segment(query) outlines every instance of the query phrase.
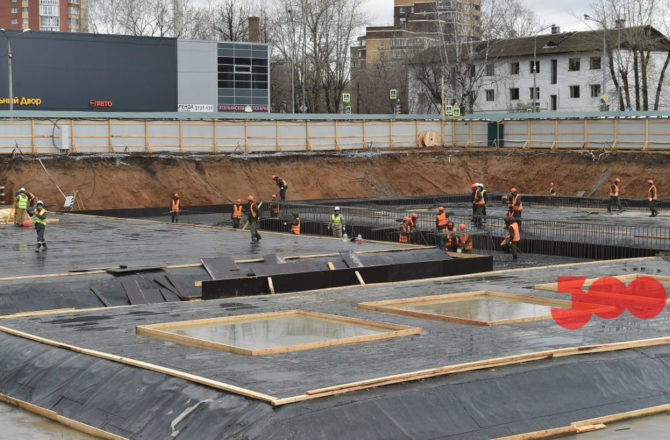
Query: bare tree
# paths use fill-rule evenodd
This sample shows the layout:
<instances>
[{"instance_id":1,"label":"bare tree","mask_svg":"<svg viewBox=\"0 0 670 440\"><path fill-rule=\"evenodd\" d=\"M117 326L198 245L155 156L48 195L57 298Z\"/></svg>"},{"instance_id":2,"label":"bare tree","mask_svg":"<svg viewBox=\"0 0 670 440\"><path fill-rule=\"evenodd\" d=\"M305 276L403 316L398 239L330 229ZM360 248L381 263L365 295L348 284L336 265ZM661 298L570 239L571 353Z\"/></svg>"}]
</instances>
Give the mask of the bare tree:
<instances>
[{"instance_id":1,"label":"bare tree","mask_svg":"<svg viewBox=\"0 0 670 440\"><path fill-rule=\"evenodd\" d=\"M526 7L518 0L490 0L482 2L482 27L483 33L482 38L486 40L524 37L533 35L537 29L543 27L534 12Z\"/></svg>"}]
</instances>

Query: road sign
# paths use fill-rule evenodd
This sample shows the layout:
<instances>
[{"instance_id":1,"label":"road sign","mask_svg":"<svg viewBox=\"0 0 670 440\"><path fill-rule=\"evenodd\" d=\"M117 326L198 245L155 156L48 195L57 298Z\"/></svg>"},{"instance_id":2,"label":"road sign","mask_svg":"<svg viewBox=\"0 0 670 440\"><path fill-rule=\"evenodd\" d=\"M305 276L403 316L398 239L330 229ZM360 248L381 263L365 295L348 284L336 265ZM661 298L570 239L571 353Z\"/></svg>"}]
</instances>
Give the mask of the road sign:
<instances>
[{"instance_id":1,"label":"road sign","mask_svg":"<svg viewBox=\"0 0 670 440\"><path fill-rule=\"evenodd\" d=\"M352 112L352 106L350 105L346 105L345 108L345 113L347 114L351 114Z\"/></svg>"},{"instance_id":2,"label":"road sign","mask_svg":"<svg viewBox=\"0 0 670 440\"><path fill-rule=\"evenodd\" d=\"M343 93L342 95L342 99L344 103L349 103L351 100L351 94L349 93Z\"/></svg>"},{"instance_id":3,"label":"road sign","mask_svg":"<svg viewBox=\"0 0 670 440\"><path fill-rule=\"evenodd\" d=\"M398 90L396 89L390 89L390 100L396 100L398 97Z\"/></svg>"},{"instance_id":4,"label":"road sign","mask_svg":"<svg viewBox=\"0 0 670 440\"><path fill-rule=\"evenodd\" d=\"M445 104L445 115L450 116L454 115L453 114L453 109L454 109L453 105L447 104Z\"/></svg>"},{"instance_id":5,"label":"road sign","mask_svg":"<svg viewBox=\"0 0 670 440\"><path fill-rule=\"evenodd\" d=\"M307 106L303 104L299 109L302 113L304 113L308 110Z\"/></svg>"},{"instance_id":6,"label":"road sign","mask_svg":"<svg viewBox=\"0 0 670 440\"><path fill-rule=\"evenodd\" d=\"M603 97L604 102L607 102L609 98L609 97L606 93Z\"/></svg>"},{"instance_id":7,"label":"road sign","mask_svg":"<svg viewBox=\"0 0 670 440\"><path fill-rule=\"evenodd\" d=\"M460 107L454 107L453 110L453 117L460 117L461 115L461 111Z\"/></svg>"}]
</instances>

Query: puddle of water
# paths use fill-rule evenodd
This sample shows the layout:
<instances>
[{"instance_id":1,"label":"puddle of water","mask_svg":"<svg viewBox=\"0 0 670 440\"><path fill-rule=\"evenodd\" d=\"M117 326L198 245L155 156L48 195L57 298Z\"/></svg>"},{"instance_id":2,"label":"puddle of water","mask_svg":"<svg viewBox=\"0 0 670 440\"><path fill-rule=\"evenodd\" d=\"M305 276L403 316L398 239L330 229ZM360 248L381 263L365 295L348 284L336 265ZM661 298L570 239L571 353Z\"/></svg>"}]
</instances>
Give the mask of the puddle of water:
<instances>
[{"instance_id":1,"label":"puddle of water","mask_svg":"<svg viewBox=\"0 0 670 440\"><path fill-rule=\"evenodd\" d=\"M389 330L383 328L353 324L324 319L298 315L299 316L285 316L253 321L229 323L219 325L192 327L185 329L170 330L171 333L201 339L252 350L256 350L294 345L382 333Z\"/></svg>"},{"instance_id":2,"label":"puddle of water","mask_svg":"<svg viewBox=\"0 0 670 440\"><path fill-rule=\"evenodd\" d=\"M509 319L516 319L550 314L551 306L498 298L488 297L476 297L476 298L461 300L440 300L428 302L409 303L396 306L399 308L405 310L460 318L479 321L493 321Z\"/></svg>"},{"instance_id":3,"label":"puddle of water","mask_svg":"<svg viewBox=\"0 0 670 440\"><path fill-rule=\"evenodd\" d=\"M0 433L0 438L13 439L52 440L91 440L96 438L85 434L84 434L42 417L4 403L0 403Z\"/></svg>"}]
</instances>

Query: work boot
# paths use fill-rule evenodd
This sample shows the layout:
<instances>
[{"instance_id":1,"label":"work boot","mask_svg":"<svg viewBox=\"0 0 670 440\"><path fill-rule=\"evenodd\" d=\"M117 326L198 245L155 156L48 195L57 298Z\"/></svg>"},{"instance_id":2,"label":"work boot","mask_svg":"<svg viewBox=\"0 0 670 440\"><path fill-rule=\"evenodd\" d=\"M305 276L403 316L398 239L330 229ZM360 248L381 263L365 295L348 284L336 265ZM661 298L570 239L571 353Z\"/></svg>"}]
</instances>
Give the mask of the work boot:
<instances>
[{"instance_id":1,"label":"work boot","mask_svg":"<svg viewBox=\"0 0 670 440\"><path fill-rule=\"evenodd\" d=\"M46 243L42 243L43 250L45 251L47 250L47 246Z\"/></svg>"},{"instance_id":2,"label":"work boot","mask_svg":"<svg viewBox=\"0 0 670 440\"><path fill-rule=\"evenodd\" d=\"M40 252L40 245L38 245L40 244L36 245L35 250L35 252Z\"/></svg>"}]
</instances>

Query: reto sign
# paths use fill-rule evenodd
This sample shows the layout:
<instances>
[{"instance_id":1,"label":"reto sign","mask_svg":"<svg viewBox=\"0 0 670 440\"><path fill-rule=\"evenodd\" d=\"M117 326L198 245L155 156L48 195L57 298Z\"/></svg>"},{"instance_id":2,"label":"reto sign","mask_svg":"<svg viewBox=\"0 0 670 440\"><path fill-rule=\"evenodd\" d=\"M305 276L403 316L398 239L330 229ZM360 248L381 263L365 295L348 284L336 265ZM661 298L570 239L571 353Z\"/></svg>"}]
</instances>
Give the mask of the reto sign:
<instances>
[{"instance_id":1,"label":"reto sign","mask_svg":"<svg viewBox=\"0 0 670 440\"><path fill-rule=\"evenodd\" d=\"M592 283L588 289L588 293L584 291L583 286L587 277L558 277L558 292L572 294L572 308L551 308L551 314L556 323L567 329L578 329L587 324L593 314L604 319L613 319L621 315L625 310L629 310L631 314L641 319L650 319L660 314L665 308L667 296L664 286L655 278L643 276L635 279L627 286L619 279L612 277L603 277Z\"/></svg>"}]
</instances>

